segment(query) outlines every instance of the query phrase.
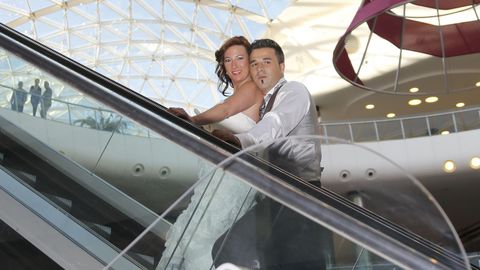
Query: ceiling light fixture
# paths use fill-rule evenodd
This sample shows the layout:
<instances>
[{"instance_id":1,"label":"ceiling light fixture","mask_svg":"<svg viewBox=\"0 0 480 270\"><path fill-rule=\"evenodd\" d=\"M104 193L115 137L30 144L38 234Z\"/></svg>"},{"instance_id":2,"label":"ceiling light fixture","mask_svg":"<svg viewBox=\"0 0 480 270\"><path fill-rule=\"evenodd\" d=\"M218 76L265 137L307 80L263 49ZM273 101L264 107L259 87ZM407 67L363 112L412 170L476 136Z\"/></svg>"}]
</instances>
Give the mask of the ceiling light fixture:
<instances>
[{"instance_id":1,"label":"ceiling light fixture","mask_svg":"<svg viewBox=\"0 0 480 270\"><path fill-rule=\"evenodd\" d=\"M473 169L480 169L480 157L473 157L470 162L470 167Z\"/></svg>"},{"instance_id":2,"label":"ceiling light fixture","mask_svg":"<svg viewBox=\"0 0 480 270\"><path fill-rule=\"evenodd\" d=\"M388 118L392 118L396 116L396 114L394 113L389 113L385 116Z\"/></svg>"},{"instance_id":3,"label":"ceiling light fixture","mask_svg":"<svg viewBox=\"0 0 480 270\"><path fill-rule=\"evenodd\" d=\"M459 85L447 84L447 77L453 73L450 66L442 59L459 57L480 53L480 46L470 46L478 42L478 30L480 26L480 20L469 14L477 14L478 0L473 1L415 1L393 0L388 1L374 0L367 0L362 2L346 31L339 39L333 54L333 65L340 76L348 82L361 89L383 93L396 94L413 94L418 88L427 93L447 93L457 91L471 90L475 86L465 87ZM424 78L424 80L418 80L413 87L409 89L402 87L401 82L409 79L403 69L411 70L411 64L427 58L432 58L428 67L417 71L412 77ZM364 37L356 53L348 52L349 40L351 36ZM390 73L395 75L388 81L389 87L380 87L372 78ZM350 61L362 55L362 59L369 59L370 68L365 66L365 61ZM429 84L431 78L440 81L439 85ZM480 69L480 62L475 64L476 69ZM385 72L375 72L374 69L385 70ZM370 33L363 33L367 28ZM382 57L377 56L381 50Z\"/></svg>"},{"instance_id":4,"label":"ceiling light fixture","mask_svg":"<svg viewBox=\"0 0 480 270\"><path fill-rule=\"evenodd\" d=\"M444 162L443 166L443 170L447 173L451 173L455 172L456 168L456 166L454 162L455 161L450 160L448 160Z\"/></svg>"},{"instance_id":5,"label":"ceiling light fixture","mask_svg":"<svg viewBox=\"0 0 480 270\"><path fill-rule=\"evenodd\" d=\"M419 91L419 88L417 87L413 87L409 89L410 94L411 93L415 93Z\"/></svg>"},{"instance_id":6,"label":"ceiling light fixture","mask_svg":"<svg viewBox=\"0 0 480 270\"><path fill-rule=\"evenodd\" d=\"M368 104L364 107L369 110L376 108L375 107L375 105L373 104Z\"/></svg>"},{"instance_id":7,"label":"ceiling light fixture","mask_svg":"<svg viewBox=\"0 0 480 270\"><path fill-rule=\"evenodd\" d=\"M465 103L461 102L460 102L456 104L456 107L460 108L465 106Z\"/></svg>"},{"instance_id":8,"label":"ceiling light fixture","mask_svg":"<svg viewBox=\"0 0 480 270\"><path fill-rule=\"evenodd\" d=\"M476 88L477 87L480 87L480 81L479 81L475 83Z\"/></svg>"},{"instance_id":9,"label":"ceiling light fixture","mask_svg":"<svg viewBox=\"0 0 480 270\"><path fill-rule=\"evenodd\" d=\"M423 102L419 99L411 99L413 100L409 100L408 103L409 105L414 106L421 104Z\"/></svg>"},{"instance_id":10,"label":"ceiling light fixture","mask_svg":"<svg viewBox=\"0 0 480 270\"><path fill-rule=\"evenodd\" d=\"M438 101L439 99L439 98L435 96L430 96L432 97L427 97L425 100L425 102L429 103L433 103Z\"/></svg>"},{"instance_id":11,"label":"ceiling light fixture","mask_svg":"<svg viewBox=\"0 0 480 270\"><path fill-rule=\"evenodd\" d=\"M359 47L359 42L360 44L359 38L353 35L348 35L346 39L346 43L345 47L348 51L350 53L354 53L358 51Z\"/></svg>"}]
</instances>

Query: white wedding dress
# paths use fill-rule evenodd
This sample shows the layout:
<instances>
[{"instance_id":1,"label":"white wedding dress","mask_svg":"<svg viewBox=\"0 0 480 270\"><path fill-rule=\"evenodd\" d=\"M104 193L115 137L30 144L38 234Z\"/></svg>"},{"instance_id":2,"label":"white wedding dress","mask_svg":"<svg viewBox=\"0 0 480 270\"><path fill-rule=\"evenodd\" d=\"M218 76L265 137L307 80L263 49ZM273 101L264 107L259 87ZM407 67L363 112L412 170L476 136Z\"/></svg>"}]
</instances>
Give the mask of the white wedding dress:
<instances>
[{"instance_id":1,"label":"white wedding dress","mask_svg":"<svg viewBox=\"0 0 480 270\"><path fill-rule=\"evenodd\" d=\"M212 175L215 166L209 163L203 162L199 174L199 181L201 181L195 189L189 205L179 216L168 233L164 252L156 270L201 270L214 269L211 251L216 239L221 235L254 204L255 192L246 184L220 169ZM239 113L217 124L213 128L221 128L228 129L235 133L246 132L254 126L255 122L243 113Z\"/></svg>"}]
</instances>

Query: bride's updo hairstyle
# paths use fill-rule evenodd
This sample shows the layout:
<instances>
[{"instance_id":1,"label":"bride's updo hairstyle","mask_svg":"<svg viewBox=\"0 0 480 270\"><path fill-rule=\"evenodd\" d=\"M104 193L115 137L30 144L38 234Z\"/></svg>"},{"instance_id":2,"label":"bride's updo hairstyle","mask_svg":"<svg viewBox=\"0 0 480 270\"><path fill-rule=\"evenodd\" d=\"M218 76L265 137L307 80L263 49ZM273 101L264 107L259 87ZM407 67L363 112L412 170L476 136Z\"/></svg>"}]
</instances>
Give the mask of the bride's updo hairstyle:
<instances>
[{"instance_id":1,"label":"bride's updo hairstyle","mask_svg":"<svg viewBox=\"0 0 480 270\"><path fill-rule=\"evenodd\" d=\"M224 55L227 49L232 46L237 45L244 46L247 52L250 45L249 41L245 37L241 36L235 36L230 38L224 42L220 48L215 52L215 56L217 64L215 71L219 79L218 90L226 97L226 91L229 86L233 88L233 83L229 77L226 73L226 70L224 64Z\"/></svg>"}]
</instances>

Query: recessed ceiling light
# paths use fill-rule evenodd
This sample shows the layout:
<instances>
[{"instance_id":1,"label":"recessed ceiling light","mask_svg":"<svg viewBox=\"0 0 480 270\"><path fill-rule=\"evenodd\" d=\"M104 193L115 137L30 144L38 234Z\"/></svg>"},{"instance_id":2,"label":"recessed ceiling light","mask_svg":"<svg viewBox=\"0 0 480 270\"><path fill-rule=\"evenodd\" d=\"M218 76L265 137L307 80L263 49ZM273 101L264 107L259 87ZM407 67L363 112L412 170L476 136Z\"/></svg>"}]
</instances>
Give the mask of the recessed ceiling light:
<instances>
[{"instance_id":1,"label":"recessed ceiling light","mask_svg":"<svg viewBox=\"0 0 480 270\"><path fill-rule=\"evenodd\" d=\"M419 90L419 88L415 87L413 87L409 89L409 92L414 93L418 92Z\"/></svg>"},{"instance_id":2,"label":"recessed ceiling light","mask_svg":"<svg viewBox=\"0 0 480 270\"><path fill-rule=\"evenodd\" d=\"M441 135L446 135L451 133L447 130L445 130L441 132Z\"/></svg>"},{"instance_id":3,"label":"recessed ceiling light","mask_svg":"<svg viewBox=\"0 0 480 270\"><path fill-rule=\"evenodd\" d=\"M365 108L371 110L369 109L374 109L375 107L375 105L373 104L367 104L365 107Z\"/></svg>"},{"instance_id":4,"label":"recessed ceiling light","mask_svg":"<svg viewBox=\"0 0 480 270\"><path fill-rule=\"evenodd\" d=\"M421 104L423 102L419 99L411 99L413 100L409 100L408 103L409 105L414 106Z\"/></svg>"},{"instance_id":5,"label":"recessed ceiling light","mask_svg":"<svg viewBox=\"0 0 480 270\"><path fill-rule=\"evenodd\" d=\"M479 81L475 83L475 86L480 87L480 81Z\"/></svg>"},{"instance_id":6,"label":"recessed ceiling light","mask_svg":"<svg viewBox=\"0 0 480 270\"><path fill-rule=\"evenodd\" d=\"M394 113L389 113L385 116L388 118L392 118L396 116L396 114Z\"/></svg>"},{"instance_id":7,"label":"recessed ceiling light","mask_svg":"<svg viewBox=\"0 0 480 270\"><path fill-rule=\"evenodd\" d=\"M480 169L480 157L473 157L470 162L470 167L473 169Z\"/></svg>"},{"instance_id":8,"label":"recessed ceiling light","mask_svg":"<svg viewBox=\"0 0 480 270\"><path fill-rule=\"evenodd\" d=\"M430 96L432 97L427 97L425 100L425 102L429 103L433 103L438 101L439 99L439 98L435 96Z\"/></svg>"},{"instance_id":9,"label":"recessed ceiling light","mask_svg":"<svg viewBox=\"0 0 480 270\"><path fill-rule=\"evenodd\" d=\"M456 104L456 107L460 108L465 106L465 103L461 102L460 102Z\"/></svg>"},{"instance_id":10,"label":"recessed ceiling light","mask_svg":"<svg viewBox=\"0 0 480 270\"><path fill-rule=\"evenodd\" d=\"M456 170L456 166L454 162L455 161L449 160L448 160L444 162L443 166L443 170L448 173L452 173Z\"/></svg>"}]
</instances>

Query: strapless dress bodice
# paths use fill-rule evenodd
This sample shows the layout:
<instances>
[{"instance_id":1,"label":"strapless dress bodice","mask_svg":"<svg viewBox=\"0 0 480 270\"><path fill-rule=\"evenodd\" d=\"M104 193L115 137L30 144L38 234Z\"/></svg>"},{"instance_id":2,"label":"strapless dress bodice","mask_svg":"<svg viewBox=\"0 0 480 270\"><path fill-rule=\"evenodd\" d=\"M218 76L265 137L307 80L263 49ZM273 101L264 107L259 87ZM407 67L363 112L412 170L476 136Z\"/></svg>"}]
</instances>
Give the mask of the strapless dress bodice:
<instances>
[{"instance_id":1,"label":"strapless dress bodice","mask_svg":"<svg viewBox=\"0 0 480 270\"><path fill-rule=\"evenodd\" d=\"M237 114L232 116L218 123L211 125L215 129L226 129L236 134L240 133L244 133L248 131L255 126L256 123L249 117L243 113L239 113Z\"/></svg>"},{"instance_id":2,"label":"strapless dress bodice","mask_svg":"<svg viewBox=\"0 0 480 270\"><path fill-rule=\"evenodd\" d=\"M206 125L205 128L210 131L217 129L225 129L230 131L235 134L244 133L248 131L255 126L256 122L245 114L241 112L223 120L217 123ZM201 112L195 109L195 113L198 114Z\"/></svg>"}]
</instances>

